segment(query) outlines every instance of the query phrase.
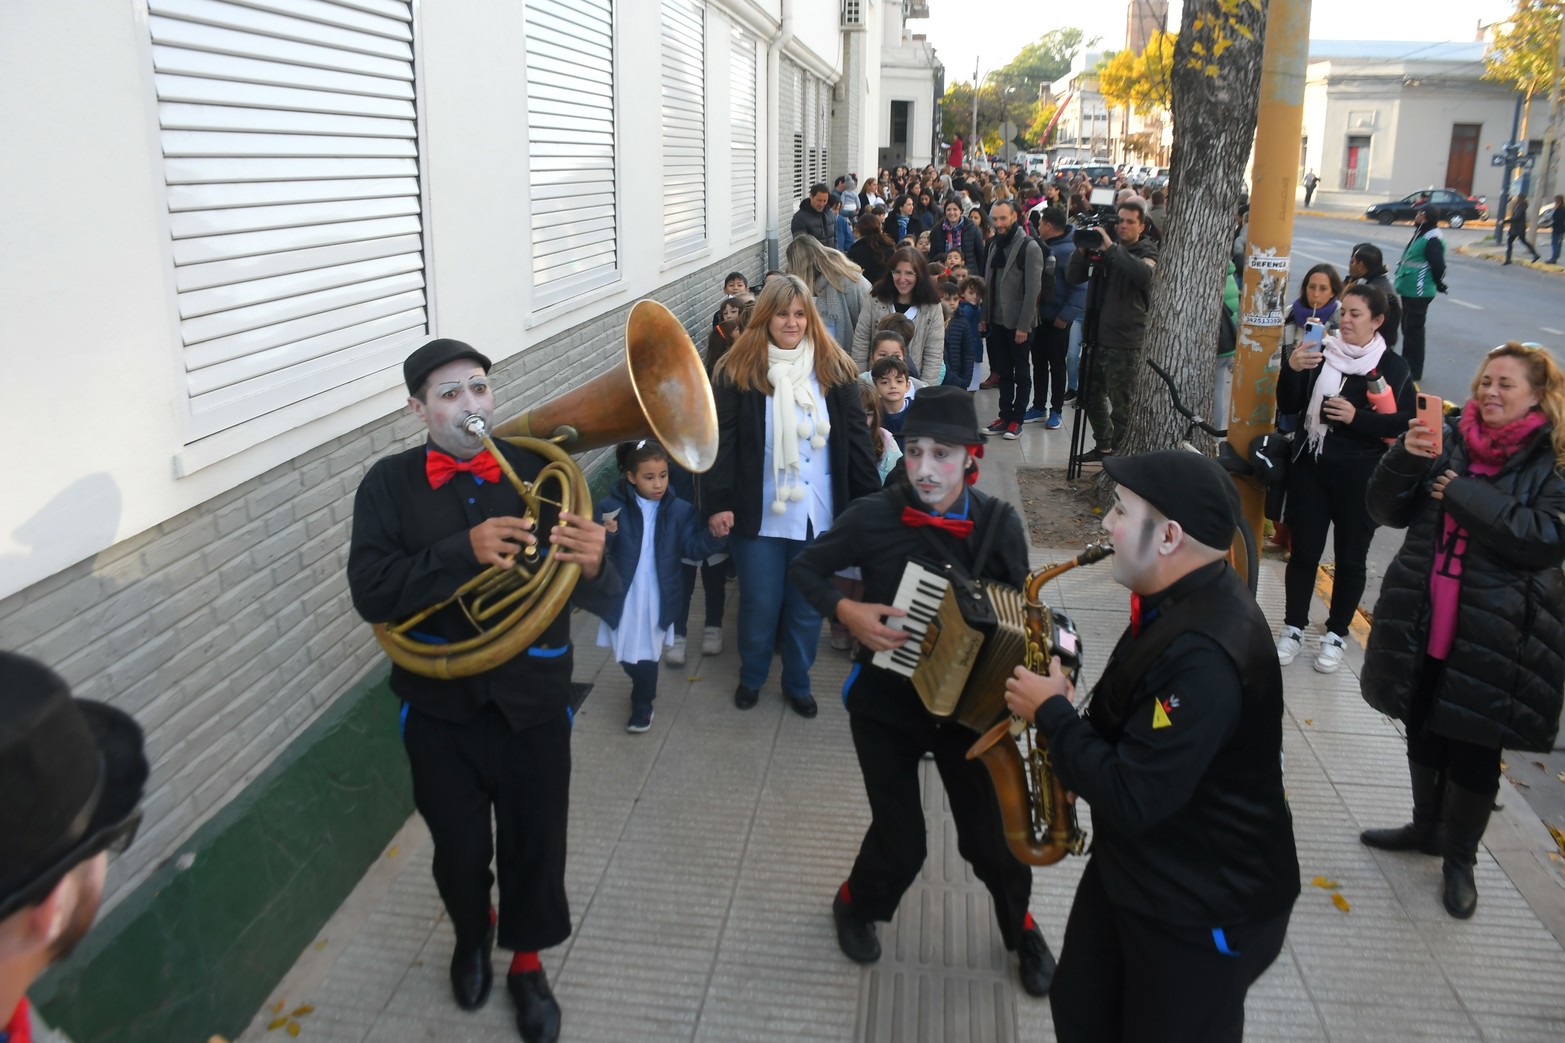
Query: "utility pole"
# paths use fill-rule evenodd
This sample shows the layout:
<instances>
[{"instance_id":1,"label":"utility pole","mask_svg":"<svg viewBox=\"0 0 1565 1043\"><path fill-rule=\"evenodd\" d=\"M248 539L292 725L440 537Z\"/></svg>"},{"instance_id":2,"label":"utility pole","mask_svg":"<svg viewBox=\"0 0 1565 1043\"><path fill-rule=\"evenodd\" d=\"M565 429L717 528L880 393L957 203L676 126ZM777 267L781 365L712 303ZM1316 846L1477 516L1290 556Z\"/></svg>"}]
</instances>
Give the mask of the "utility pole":
<instances>
[{"instance_id":1,"label":"utility pole","mask_svg":"<svg viewBox=\"0 0 1565 1043\"><path fill-rule=\"evenodd\" d=\"M971 152L974 147L974 143L978 140L978 96L980 87L978 58L975 58L975 65L973 81L973 96L971 130L967 148L964 152L964 156Z\"/></svg>"},{"instance_id":2,"label":"utility pole","mask_svg":"<svg viewBox=\"0 0 1565 1043\"><path fill-rule=\"evenodd\" d=\"M1291 298L1289 275L1312 0L1271 0L1267 13L1251 191L1250 222L1245 269L1237 273L1242 282L1240 323L1227 441L1243 458L1253 437L1271 430L1276 406L1275 388L1281 362L1280 343L1284 314ZM1258 539L1263 531L1264 492L1256 482L1239 483L1244 513Z\"/></svg>"},{"instance_id":3,"label":"utility pole","mask_svg":"<svg viewBox=\"0 0 1565 1043\"><path fill-rule=\"evenodd\" d=\"M1496 246L1502 243L1507 224L1511 186L1515 167L1525 152L1525 144L1518 141L1523 104L1523 95L1518 94L1513 115L1513 123L1510 138L1504 150L1505 160L1500 205L1496 218L1494 240Z\"/></svg>"}]
</instances>

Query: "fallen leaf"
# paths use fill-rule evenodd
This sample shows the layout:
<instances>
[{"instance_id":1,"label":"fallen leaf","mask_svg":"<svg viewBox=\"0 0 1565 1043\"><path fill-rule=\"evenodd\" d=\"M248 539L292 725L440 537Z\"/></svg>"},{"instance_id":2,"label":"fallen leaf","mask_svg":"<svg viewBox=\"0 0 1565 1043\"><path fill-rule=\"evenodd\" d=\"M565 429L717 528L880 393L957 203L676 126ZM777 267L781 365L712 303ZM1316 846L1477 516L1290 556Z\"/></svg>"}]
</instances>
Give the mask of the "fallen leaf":
<instances>
[{"instance_id":1,"label":"fallen leaf","mask_svg":"<svg viewBox=\"0 0 1565 1043\"><path fill-rule=\"evenodd\" d=\"M1304 722L1307 725L1312 725L1312 719L1305 719Z\"/></svg>"},{"instance_id":2,"label":"fallen leaf","mask_svg":"<svg viewBox=\"0 0 1565 1043\"><path fill-rule=\"evenodd\" d=\"M1500 766L1502 773L1508 770L1508 766L1506 761L1502 759Z\"/></svg>"},{"instance_id":3,"label":"fallen leaf","mask_svg":"<svg viewBox=\"0 0 1565 1043\"><path fill-rule=\"evenodd\" d=\"M687 682L700 682L703 678L699 675L693 675L687 677Z\"/></svg>"},{"instance_id":4,"label":"fallen leaf","mask_svg":"<svg viewBox=\"0 0 1565 1043\"><path fill-rule=\"evenodd\" d=\"M306 1004L299 1007L292 1011L292 1017L299 1018L307 1015L315 1011L313 1005Z\"/></svg>"},{"instance_id":5,"label":"fallen leaf","mask_svg":"<svg viewBox=\"0 0 1565 1043\"><path fill-rule=\"evenodd\" d=\"M287 1033L293 1037L299 1037L302 1028L299 1022L295 1021L289 1021L286 1028Z\"/></svg>"},{"instance_id":6,"label":"fallen leaf","mask_svg":"<svg viewBox=\"0 0 1565 1043\"><path fill-rule=\"evenodd\" d=\"M1333 905L1342 912L1346 913L1350 911L1350 904L1340 893L1336 893L1331 896ZM289 1030L292 1031L291 1025Z\"/></svg>"},{"instance_id":7,"label":"fallen leaf","mask_svg":"<svg viewBox=\"0 0 1565 1043\"><path fill-rule=\"evenodd\" d=\"M392 859L396 858L399 852L399 845L393 845L388 850L385 857Z\"/></svg>"},{"instance_id":8,"label":"fallen leaf","mask_svg":"<svg viewBox=\"0 0 1565 1043\"><path fill-rule=\"evenodd\" d=\"M1560 772L1557 777L1561 782L1565 782L1565 772Z\"/></svg>"},{"instance_id":9,"label":"fallen leaf","mask_svg":"<svg viewBox=\"0 0 1565 1043\"><path fill-rule=\"evenodd\" d=\"M1551 824L1545 823L1547 829L1561 851L1565 853L1565 833Z\"/></svg>"},{"instance_id":10,"label":"fallen leaf","mask_svg":"<svg viewBox=\"0 0 1565 1043\"><path fill-rule=\"evenodd\" d=\"M1530 789L1530 784L1507 776L1514 786L1525 789Z\"/></svg>"},{"instance_id":11,"label":"fallen leaf","mask_svg":"<svg viewBox=\"0 0 1565 1043\"><path fill-rule=\"evenodd\" d=\"M283 1016L274 1019L268 1024L267 1031L273 1031L284 1026L289 1020L287 1016Z\"/></svg>"},{"instance_id":12,"label":"fallen leaf","mask_svg":"<svg viewBox=\"0 0 1565 1043\"><path fill-rule=\"evenodd\" d=\"M327 939L322 939L316 943L314 947L315 951L322 951L329 943Z\"/></svg>"},{"instance_id":13,"label":"fallen leaf","mask_svg":"<svg viewBox=\"0 0 1565 1043\"><path fill-rule=\"evenodd\" d=\"M1329 880L1322 876L1317 876L1315 879L1310 881L1312 885L1326 891L1334 891L1342 885L1333 880Z\"/></svg>"},{"instance_id":14,"label":"fallen leaf","mask_svg":"<svg viewBox=\"0 0 1565 1043\"><path fill-rule=\"evenodd\" d=\"M284 998L280 998L271 1008L274 1013L279 1012L283 1009L285 1002Z\"/></svg>"}]
</instances>

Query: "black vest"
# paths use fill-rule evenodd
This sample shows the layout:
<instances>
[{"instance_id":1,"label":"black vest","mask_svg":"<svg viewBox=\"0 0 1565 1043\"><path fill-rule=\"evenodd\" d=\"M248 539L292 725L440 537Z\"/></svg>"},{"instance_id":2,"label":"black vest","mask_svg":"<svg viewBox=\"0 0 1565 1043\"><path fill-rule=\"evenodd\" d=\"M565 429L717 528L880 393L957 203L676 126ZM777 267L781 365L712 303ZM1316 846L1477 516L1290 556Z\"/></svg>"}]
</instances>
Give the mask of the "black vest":
<instances>
[{"instance_id":1,"label":"black vest","mask_svg":"<svg viewBox=\"0 0 1565 1043\"><path fill-rule=\"evenodd\" d=\"M1184 590L1177 586L1160 605L1160 614L1135 638L1127 628L1095 688L1085 717L1108 742L1118 742L1127 720L1160 694L1145 687L1146 671L1180 639L1210 642L1223 652L1240 678L1243 696L1239 720L1231 736L1211 759L1186 806L1136 837L1119 833L1106 823L1095 823L1094 856L1114 904L1162 921L1204 927L1245 923L1277 914L1291 906L1300 889L1293 828L1282 779L1283 687L1270 626L1237 574L1224 564L1209 575L1192 573Z\"/></svg>"}]
</instances>

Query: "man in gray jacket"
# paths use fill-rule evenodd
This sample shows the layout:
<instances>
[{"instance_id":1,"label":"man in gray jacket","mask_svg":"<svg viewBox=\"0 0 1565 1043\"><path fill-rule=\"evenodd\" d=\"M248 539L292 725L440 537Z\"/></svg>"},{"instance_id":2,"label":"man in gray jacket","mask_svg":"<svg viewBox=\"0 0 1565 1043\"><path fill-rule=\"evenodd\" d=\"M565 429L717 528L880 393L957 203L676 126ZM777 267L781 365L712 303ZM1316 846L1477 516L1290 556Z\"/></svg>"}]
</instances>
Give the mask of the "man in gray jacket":
<instances>
[{"instance_id":1,"label":"man in gray jacket","mask_svg":"<svg viewBox=\"0 0 1565 1043\"><path fill-rule=\"evenodd\" d=\"M830 189L823 183L817 183L811 187L809 195L802 201L791 222L790 231L793 236L809 235L815 238L824 246L835 249L837 245L835 222L835 215L829 211Z\"/></svg>"},{"instance_id":2,"label":"man in gray jacket","mask_svg":"<svg viewBox=\"0 0 1565 1043\"><path fill-rule=\"evenodd\" d=\"M1019 438L1031 392L1030 364L1032 331L1038 323L1037 302L1045 262L1041 245L1022 230L1016 205L1008 200L994 203L989 214L996 233L990 243L985 271L987 287L979 330L985 333L991 373L999 377L999 416L987 429L1011 441Z\"/></svg>"},{"instance_id":3,"label":"man in gray jacket","mask_svg":"<svg viewBox=\"0 0 1565 1043\"><path fill-rule=\"evenodd\" d=\"M1129 423L1136 360L1144 339L1149 310L1151 285L1157 257L1157 244L1144 236L1146 221L1143 201L1132 197L1118 204L1117 239L1111 240L1106 231L1099 229L1102 245L1091 252L1101 253L1104 276L1095 342L1091 344L1086 407L1096 446L1080 458L1093 463L1113 454ZM1087 252L1078 248L1071 256L1066 275L1070 282L1086 281L1089 265Z\"/></svg>"}]
</instances>

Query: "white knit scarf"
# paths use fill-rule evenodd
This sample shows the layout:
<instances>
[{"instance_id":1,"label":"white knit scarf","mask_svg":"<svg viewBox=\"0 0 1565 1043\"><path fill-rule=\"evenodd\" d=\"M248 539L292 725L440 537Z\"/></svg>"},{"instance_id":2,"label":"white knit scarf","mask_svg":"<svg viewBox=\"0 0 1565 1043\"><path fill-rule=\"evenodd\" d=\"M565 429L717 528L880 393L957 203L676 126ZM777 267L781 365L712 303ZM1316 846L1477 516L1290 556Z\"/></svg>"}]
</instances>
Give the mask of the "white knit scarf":
<instances>
[{"instance_id":1,"label":"white knit scarf","mask_svg":"<svg viewBox=\"0 0 1565 1043\"><path fill-rule=\"evenodd\" d=\"M770 509L777 514L786 513L788 501L799 502L805 497L800 477L799 441L808 439L812 448L819 450L825 447L830 425L825 404L809 384L815 361L815 350L806 336L795 349L786 350L768 342L768 380L772 386L773 430L773 467L775 496ZM802 421L798 418L801 410L806 415Z\"/></svg>"},{"instance_id":2,"label":"white knit scarf","mask_svg":"<svg viewBox=\"0 0 1565 1043\"><path fill-rule=\"evenodd\" d=\"M1321 417L1321 407L1325 397L1340 393L1346 375L1363 375L1378 367L1387 345L1377 332L1366 346L1350 345L1337 336L1324 337L1322 348L1324 359L1305 414L1305 427L1308 451L1319 458L1327 430L1326 424Z\"/></svg>"}]
</instances>

